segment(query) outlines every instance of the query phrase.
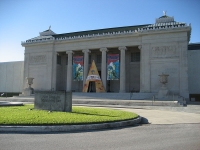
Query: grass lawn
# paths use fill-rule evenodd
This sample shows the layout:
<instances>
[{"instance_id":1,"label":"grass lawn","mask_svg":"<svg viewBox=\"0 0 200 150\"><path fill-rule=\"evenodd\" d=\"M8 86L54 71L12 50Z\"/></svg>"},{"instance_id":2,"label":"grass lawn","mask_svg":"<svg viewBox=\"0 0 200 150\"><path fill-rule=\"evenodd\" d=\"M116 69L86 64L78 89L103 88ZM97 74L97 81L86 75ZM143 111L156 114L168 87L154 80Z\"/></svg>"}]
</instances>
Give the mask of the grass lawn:
<instances>
[{"instance_id":1,"label":"grass lawn","mask_svg":"<svg viewBox=\"0 0 200 150\"><path fill-rule=\"evenodd\" d=\"M43 110L38 110L34 109L34 105L24 105L24 106L2 107L0 107L0 125L62 125L83 124L98 123L109 122L125 120L133 119L138 117L138 115L133 113L124 111L109 109L101 108L85 107L77 106L73 106L72 111L72 113L64 112L55 112L57 111L50 112Z\"/></svg>"}]
</instances>

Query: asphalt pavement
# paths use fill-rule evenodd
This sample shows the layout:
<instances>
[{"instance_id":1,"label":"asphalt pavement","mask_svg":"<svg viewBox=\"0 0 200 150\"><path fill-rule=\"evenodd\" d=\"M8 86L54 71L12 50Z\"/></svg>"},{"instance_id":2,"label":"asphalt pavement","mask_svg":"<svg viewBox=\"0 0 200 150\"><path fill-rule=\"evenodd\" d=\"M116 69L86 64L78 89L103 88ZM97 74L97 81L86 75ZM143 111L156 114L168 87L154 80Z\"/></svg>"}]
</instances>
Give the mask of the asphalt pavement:
<instances>
[{"instance_id":1,"label":"asphalt pavement","mask_svg":"<svg viewBox=\"0 0 200 150\"><path fill-rule=\"evenodd\" d=\"M200 150L200 105L187 105L187 107L154 106L139 106L117 105L102 105L90 104L89 107L107 107L113 109L118 109L137 113L138 114L143 117L143 124L139 124L136 126L132 126L120 128L110 129L87 130L67 132L41 133L0 133L0 149L5 150L28 150L39 150L37 149L48 150L62 149L77 150L79 149L84 150L119 150L123 149L128 150L170 150Z\"/></svg>"},{"instance_id":2,"label":"asphalt pavement","mask_svg":"<svg viewBox=\"0 0 200 150\"><path fill-rule=\"evenodd\" d=\"M103 130L87 131L79 132L44 134L39 133L35 134L24 133L18 134L13 133L11 134L0 134L0 149L3 150L53 150L57 149L62 150L199 150L200 146L200 124L184 124L162 125L158 125L149 124L145 125L131 127L114 129L110 130Z\"/></svg>"}]
</instances>

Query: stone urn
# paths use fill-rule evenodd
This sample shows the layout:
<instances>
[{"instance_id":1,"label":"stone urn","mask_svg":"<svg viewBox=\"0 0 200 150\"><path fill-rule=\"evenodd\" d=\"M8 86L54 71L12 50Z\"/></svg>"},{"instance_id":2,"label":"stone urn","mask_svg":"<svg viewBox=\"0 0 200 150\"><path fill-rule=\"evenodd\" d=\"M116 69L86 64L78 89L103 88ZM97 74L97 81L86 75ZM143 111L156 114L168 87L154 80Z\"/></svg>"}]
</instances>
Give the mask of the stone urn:
<instances>
[{"instance_id":1,"label":"stone urn","mask_svg":"<svg viewBox=\"0 0 200 150\"><path fill-rule=\"evenodd\" d=\"M30 86L27 88L32 89L31 86L33 83L33 79L35 78L27 77L26 76L27 82L27 84Z\"/></svg>"},{"instance_id":2,"label":"stone urn","mask_svg":"<svg viewBox=\"0 0 200 150\"><path fill-rule=\"evenodd\" d=\"M26 81L27 79L26 83L28 84L28 87L24 89L21 95L22 96L32 96L30 95L34 94L34 90L31 86L33 83L33 79L35 78L30 77L26 77Z\"/></svg>"}]
</instances>

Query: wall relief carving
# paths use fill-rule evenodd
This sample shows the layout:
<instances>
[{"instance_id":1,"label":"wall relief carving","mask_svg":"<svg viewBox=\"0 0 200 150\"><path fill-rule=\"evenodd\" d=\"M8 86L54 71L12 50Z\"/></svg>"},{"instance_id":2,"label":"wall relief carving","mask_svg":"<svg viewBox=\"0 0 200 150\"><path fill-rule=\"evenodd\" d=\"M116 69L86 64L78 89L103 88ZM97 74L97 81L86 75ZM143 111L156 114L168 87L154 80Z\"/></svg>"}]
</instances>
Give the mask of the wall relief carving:
<instances>
[{"instance_id":1,"label":"wall relief carving","mask_svg":"<svg viewBox=\"0 0 200 150\"><path fill-rule=\"evenodd\" d=\"M174 45L175 46L158 46L152 47L151 52L151 57L154 58L166 58L171 57L169 58L175 57L179 57L178 47Z\"/></svg>"},{"instance_id":2,"label":"wall relief carving","mask_svg":"<svg viewBox=\"0 0 200 150\"><path fill-rule=\"evenodd\" d=\"M46 55L36 55L34 56L30 56L29 63L30 64L45 64L46 62Z\"/></svg>"}]
</instances>

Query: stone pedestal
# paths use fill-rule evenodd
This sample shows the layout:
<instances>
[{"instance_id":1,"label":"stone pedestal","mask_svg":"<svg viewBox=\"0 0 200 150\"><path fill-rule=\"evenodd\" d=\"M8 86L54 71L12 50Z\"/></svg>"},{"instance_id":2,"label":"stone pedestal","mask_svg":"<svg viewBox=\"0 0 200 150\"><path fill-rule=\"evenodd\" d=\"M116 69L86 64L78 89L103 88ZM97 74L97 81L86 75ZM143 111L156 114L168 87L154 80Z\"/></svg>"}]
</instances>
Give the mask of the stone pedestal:
<instances>
[{"instance_id":1,"label":"stone pedestal","mask_svg":"<svg viewBox=\"0 0 200 150\"><path fill-rule=\"evenodd\" d=\"M162 74L158 76L160 76L160 82L162 85L158 93L158 96L156 96L160 99L167 99L167 98L169 91L166 86L166 84L168 81L167 77L170 76L166 74Z\"/></svg>"},{"instance_id":2,"label":"stone pedestal","mask_svg":"<svg viewBox=\"0 0 200 150\"><path fill-rule=\"evenodd\" d=\"M34 94L34 89L32 88L27 88L23 90L23 95L26 96L32 96L30 95Z\"/></svg>"},{"instance_id":3,"label":"stone pedestal","mask_svg":"<svg viewBox=\"0 0 200 150\"><path fill-rule=\"evenodd\" d=\"M32 96L34 93L34 89L30 86L33 84L33 80L34 78L29 77L31 78L27 77L26 76L28 87L23 90L22 94L18 95L21 96Z\"/></svg>"}]
</instances>

